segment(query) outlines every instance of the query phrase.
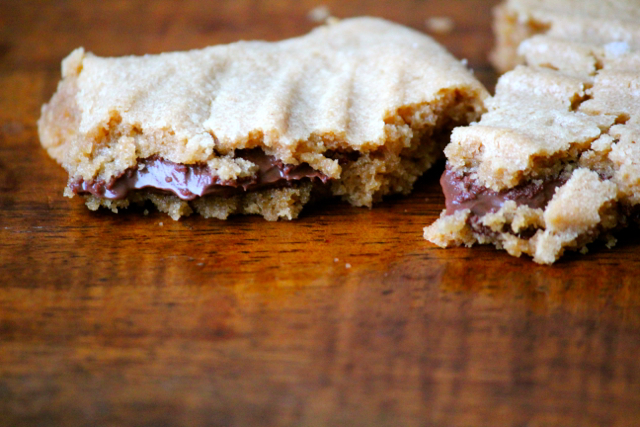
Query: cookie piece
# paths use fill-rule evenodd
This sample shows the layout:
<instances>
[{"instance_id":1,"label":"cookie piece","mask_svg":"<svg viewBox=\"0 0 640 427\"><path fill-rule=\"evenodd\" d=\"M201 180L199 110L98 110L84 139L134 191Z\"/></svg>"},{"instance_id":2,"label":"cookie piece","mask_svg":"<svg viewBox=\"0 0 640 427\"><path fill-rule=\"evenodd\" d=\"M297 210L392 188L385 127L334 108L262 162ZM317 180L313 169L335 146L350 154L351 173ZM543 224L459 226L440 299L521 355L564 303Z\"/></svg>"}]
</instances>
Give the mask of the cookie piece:
<instances>
[{"instance_id":1,"label":"cookie piece","mask_svg":"<svg viewBox=\"0 0 640 427\"><path fill-rule=\"evenodd\" d=\"M224 218L233 213L259 214L270 220L296 217L304 204L317 195L337 195L357 206L369 206L388 193L409 193L415 180L436 161L453 127L475 121L484 110L483 101L489 94L467 69L428 36L398 25L376 18L355 18L320 27L305 36L274 43L256 41L237 43L184 52L102 59L79 48L63 61L63 78L53 99L43 107L38 125L42 145L70 174L65 194L85 196L90 210L103 206L115 210L148 200L175 219L195 211L206 217Z\"/></svg>"},{"instance_id":2,"label":"cookie piece","mask_svg":"<svg viewBox=\"0 0 640 427\"><path fill-rule=\"evenodd\" d=\"M515 256L528 253L538 263L552 264L567 250L586 250L586 244L603 237L610 246L616 242L609 233L636 219L640 202L640 90L640 73L637 69L639 37L617 41L603 37L572 37L591 28L591 20L585 19L584 26L565 38L547 34L531 36L517 48L527 64L518 66L499 79L494 97L487 101L488 111L478 123L453 130L451 145L446 147L447 166L441 180L446 199L446 208L439 220L425 229L424 238L442 247L480 243L491 243ZM555 16L559 10L568 11L576 3L568 1L553 3ZM574 17L576 28L580 17L590 14L594 6L588 3L585 10L577 9ZM543 1L538 9L531 9L532 16L550 16ZM534 4L534 2L507 2L508 8L516 4Z\"/></svg>"},{"instance_id":3,"label":"cookie piece","mask_svg":"<svg viewBox=\"0 0 640 427\"><path fill-rule=\"evenodd\" d=\"M517 65L525 63L525 57L518 49L522 42L536 35L545 35L550 38L601 47L612 42L625 42L636 52L640 47L640 0L615 0L611 1L593 0L508 0L495 9L494 31L496 35L496 46L489 58L498 71L505 72L512 69ZM577 50L570 55L579 55ZM548 52L558 53L555 49Z\"/></svg>"}]
</instances>

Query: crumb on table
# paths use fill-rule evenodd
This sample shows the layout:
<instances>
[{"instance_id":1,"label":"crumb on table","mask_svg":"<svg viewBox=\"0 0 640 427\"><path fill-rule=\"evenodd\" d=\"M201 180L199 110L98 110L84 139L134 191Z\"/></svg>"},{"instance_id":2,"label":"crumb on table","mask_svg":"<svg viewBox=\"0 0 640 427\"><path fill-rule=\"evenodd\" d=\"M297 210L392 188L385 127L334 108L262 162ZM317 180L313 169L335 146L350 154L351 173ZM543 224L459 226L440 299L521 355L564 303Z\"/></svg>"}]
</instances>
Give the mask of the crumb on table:
<instances>
[{"instance_id":1,"label":"crumb on table","mask_svg":"<svg viewBox=\"0 0 640 427\"><path fill-rule=\"evenodd\" d=\"M320 5L310 10L307 16L310 21L317 23L322 23L326 22L330 17L331 19L331 14L329 8L325 5Z\"/></svg>"},{"instance_id":2,"label":"crumb on table","mask_svg":"<svg viewBox=\"0 0 640 427\"><path fill-rule=\"evenodd\" d=\"M449 17L431 17L425 20L425 25L428 31L437 34L447 34L453 31L455 25L453 19Z\"/></svg>"}]
</instances>

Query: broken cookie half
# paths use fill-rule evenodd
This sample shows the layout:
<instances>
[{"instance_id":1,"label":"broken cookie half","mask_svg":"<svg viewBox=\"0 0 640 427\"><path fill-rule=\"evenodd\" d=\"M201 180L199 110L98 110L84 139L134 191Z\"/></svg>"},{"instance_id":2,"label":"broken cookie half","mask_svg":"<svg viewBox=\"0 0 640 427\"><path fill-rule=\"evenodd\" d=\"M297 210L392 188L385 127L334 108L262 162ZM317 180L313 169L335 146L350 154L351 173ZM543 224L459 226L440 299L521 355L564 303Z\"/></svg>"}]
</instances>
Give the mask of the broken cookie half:
<instances>
[{"instance_id":1,"label":"broken cookie half","mask_svg":"<svg viewBox=\"0 0 640 427\"><path fill-rule=\"evenodd\" d=\"M466 68L429 37L399 25L373 18L354 18L318 28L305 36L278 42L241 42L185 52L103 59L78 49L63 61L63 79L51 101L43 107L38 129L43 147L70 173L65 195L82 195L91 210L103 206L115 210L148 200L175 219L195 211L204 216L224 219L235 213L258 214L269 220L297 217L303 205L315 196L336 195L357 206L369 206L389 193L409 193L415 180L436 161L454 127L475 121L484 110L485 89Z\"/></svg>"},{"instance_id":2,"label":"broken cookie half","mask_svg":"<svg viewBox=\"0 0 640 427\"><path fill-rule=\"evenodd\" d=\"M606 14L600 18L606 31L591 31L593 9L601 12L597 2L553 1L508 1L501 10L512 14L528 12L536 24L547 23L548 33L541 33L526 39L518 46L518 53L526 65L520 65L499 79L494 97L487 101L488 111L478 123L453 130L451 145L446 147L447 166L441 180L446 199L446 208L439 220L425 229L424 238L442 247L483 243L491 243L515 256L528 253L538 263L552 264L568 249L585 251L588 243L602 237L609 246L616 243L610 233L636 219L640 202L640 100L639 35L637 28L617 24L624 21L623 12L617 21ZM531 22L521 17L512 24L524 26L512 32L519 34L530 30ZM608 1L609 10L623 10L630 2L621 1L617 9ZM562 22L568 27L556 27Z\"/></svg>"}]
</instances>

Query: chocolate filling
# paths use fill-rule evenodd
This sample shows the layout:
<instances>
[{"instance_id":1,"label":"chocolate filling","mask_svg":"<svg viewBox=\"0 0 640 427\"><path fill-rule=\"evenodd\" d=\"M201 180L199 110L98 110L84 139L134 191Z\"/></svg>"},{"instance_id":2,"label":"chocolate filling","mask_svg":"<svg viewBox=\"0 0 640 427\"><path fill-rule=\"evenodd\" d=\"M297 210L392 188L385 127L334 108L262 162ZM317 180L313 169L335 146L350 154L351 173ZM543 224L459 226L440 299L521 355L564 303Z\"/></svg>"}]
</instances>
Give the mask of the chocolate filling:
<instances>
[{"instance_id":1,"label":"chocolate filling","mask_svg":"<svg viewBox=\"0 0 640 427\"><path fill-rule=\"evenodd\" d=\"M107 182L99 179L87 182L81 179L70 184L71 189L77 194L83 195L92 194L98 197L108 199L125 199L132 190L150 189L157 192L174 194L183 200L192 200L205 195L216 195L227 196L268 187L282 187L303 179L318 179L326 184L330 178L305 163L298 165L285 164L273 156L269 156L259 149L237 150L236 156L252 162L258 166L258 171L252 176L235 180L222 180L212 172L206 164L186 165L172 162L156 156L141 160L137 167L127 169L120 175Z\"/></svg>"},{"instance_id":2,"label":"chocolate filling","mask_svg":"<svg viewBox=\"0 0 640 427\"><path fill-rule=\"evenodd\" d=\"M506 201L513 200L519 205L526 205L532 208L540 208L544 209L553 196L557 188L565 184L568 179L561 177L555 177L546 179L539 183L530 182L513 188L497 192L480 185L469 176L458 174L447 167L440 180L445 197L447 216L459 210L468 209L476 216L481 217L488 213L493 213L498 211Z\"/></svg>"}]
</instances>

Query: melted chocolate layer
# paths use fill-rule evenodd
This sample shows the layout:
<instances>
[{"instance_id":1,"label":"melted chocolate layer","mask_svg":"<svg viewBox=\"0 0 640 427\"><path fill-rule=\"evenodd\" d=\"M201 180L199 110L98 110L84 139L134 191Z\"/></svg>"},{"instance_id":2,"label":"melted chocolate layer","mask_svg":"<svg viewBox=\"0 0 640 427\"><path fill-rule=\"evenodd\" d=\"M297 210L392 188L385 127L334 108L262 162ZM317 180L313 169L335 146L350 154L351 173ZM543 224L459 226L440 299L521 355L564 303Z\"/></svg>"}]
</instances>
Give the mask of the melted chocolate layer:
<instances>
[{"instance_id":1,"label":"melted chocolate layer","mask_svg":"<svg viewBox=\"0 0 640 427\"><path fill-rule=\"evenodd\" d=\"M77 194L83 195L92 194L98 197L108 199L125 199L131 191L147 188L160 192L176 194L182 200L192 200L198 197L214 194L226 196L267 187L278 187L290 185L290 181L297 181L303 179L318 179L325 183L329 181L329 177L305 164L295 165L284 164L273 156L267 155L259 149L237 151L237 156L250 161L259 167L255 175L235 181L223 181L212 172L207 165L201 164L187 165L175 163L156 156L141 160L137 167L127 169L123 174L108 181L100 180L87 181L81 180L71 183L71 189Z\"/></svg>"},{"instance_id":2,"label":"melted chocolate layer","mask_svg":"<svg viewBox=\"0 0 640 427\"><path fill-rule=\"evenodd\" d=\"M480 185L474 180L468 176L460 175L447 168L443 174L440 181L445 196L447 216L459 210L468 209L478 217L498 211L506 201L513 200L519 205L526 205L532 208L540 208L544 209L553 196L556 189L566 183L566 179L557 177L546 180L539 184L529 183L503 191L497 192Z\"/></svg>"}]
</instances>

